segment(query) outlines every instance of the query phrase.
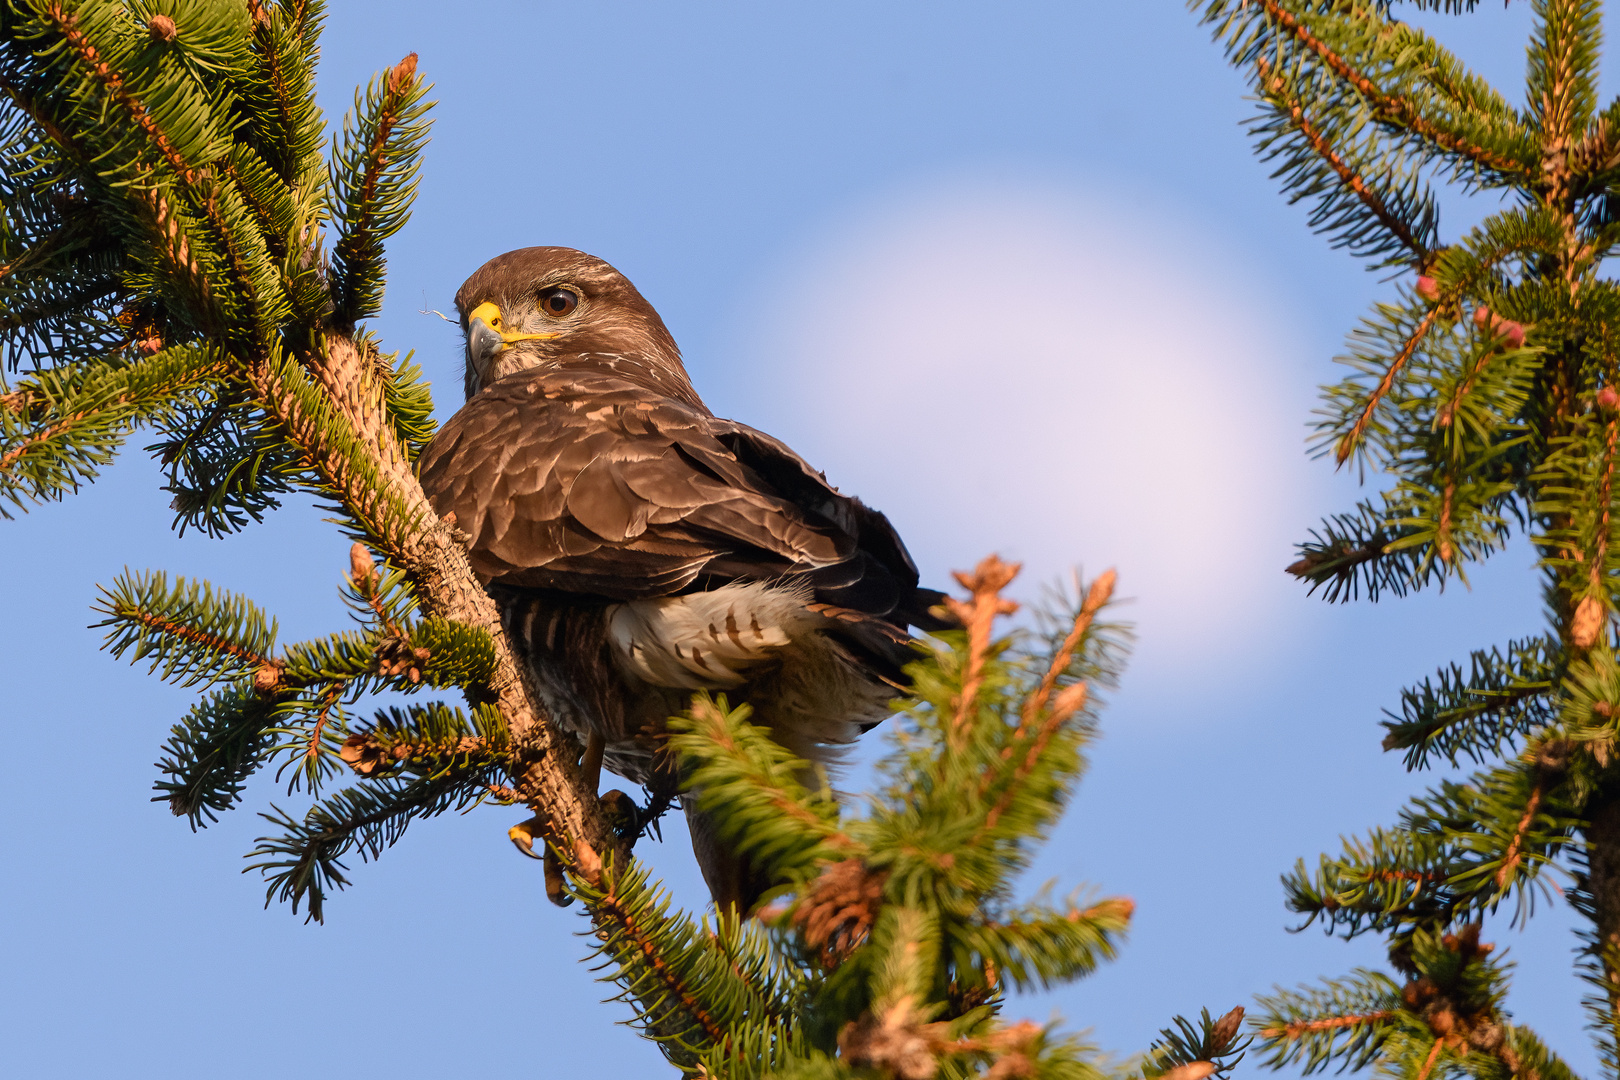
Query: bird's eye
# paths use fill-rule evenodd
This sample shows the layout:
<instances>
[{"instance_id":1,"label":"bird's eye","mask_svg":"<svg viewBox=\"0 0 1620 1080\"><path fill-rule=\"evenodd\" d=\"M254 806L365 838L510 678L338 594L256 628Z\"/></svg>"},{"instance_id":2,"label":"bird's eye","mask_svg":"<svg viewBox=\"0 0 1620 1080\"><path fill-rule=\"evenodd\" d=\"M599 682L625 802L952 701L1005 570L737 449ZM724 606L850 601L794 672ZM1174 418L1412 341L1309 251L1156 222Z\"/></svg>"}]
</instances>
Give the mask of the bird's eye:
<instances>
[{"instance_id":1,"label":"bird's eye","mask_svg":"<svg viewBox=\"0 0 1620 1080\"><path fill-rule=\"evenodd\" d=\"M540 310L547 315L556 318L566 317L578 307L579 295L571 289L558 287L542 291L538 297Z\"/></svg>"}]
</instances>

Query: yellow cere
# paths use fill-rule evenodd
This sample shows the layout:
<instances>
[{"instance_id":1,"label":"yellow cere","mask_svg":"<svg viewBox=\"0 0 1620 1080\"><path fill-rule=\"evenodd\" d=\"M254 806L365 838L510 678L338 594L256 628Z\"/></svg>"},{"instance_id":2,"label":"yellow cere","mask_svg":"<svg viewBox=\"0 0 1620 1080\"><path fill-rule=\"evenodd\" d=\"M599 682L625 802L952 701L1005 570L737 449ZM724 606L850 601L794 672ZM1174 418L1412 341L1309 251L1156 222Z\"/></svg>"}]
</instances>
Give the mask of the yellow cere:
<instances>
[{"instance_id":1,"label":"yellow cere","mask_svg":"<svg viewBox=\"0 0 1620 1080\"><path fill-rule=\"evenodd\" d=\"M501 311L494 302L485 302L473 310L469 316L469 324L474 320L480 320L501 335L503 342L509 344L524 340L549 340L559 337L560 333L512 333L506 332Z\"/></svg>"},{"instance_id":2,"label":"yellow cere","mask_svg":"<svg viewBox=\"0 0 1620 1080\"><path fill-rule=\"evenodd\" d=\"M473 320L481 320L492 329L498 332L503 331L503 322L499 307L494 302L485 302L477 307L469 316L469 323Z\"/></svg>"}]
</instances>

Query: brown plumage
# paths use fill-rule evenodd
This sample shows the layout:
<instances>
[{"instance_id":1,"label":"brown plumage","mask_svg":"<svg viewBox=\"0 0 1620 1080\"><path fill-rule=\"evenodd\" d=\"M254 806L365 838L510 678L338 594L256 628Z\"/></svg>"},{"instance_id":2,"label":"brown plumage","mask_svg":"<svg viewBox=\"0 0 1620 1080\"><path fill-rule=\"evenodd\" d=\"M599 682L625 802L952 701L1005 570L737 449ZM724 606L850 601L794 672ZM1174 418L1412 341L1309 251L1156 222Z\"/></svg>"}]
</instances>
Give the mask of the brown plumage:
<instances>
[{"instance_id":1,"label":"brown plumage","mask_svg":"<svg viewBox=\"0 0 1620 1080\"><path fill-rule=\"evenodd\" d=\"M908 627L939 628L929 609L941 595L918 587L917 569L886 518L838 491L785 445L754 429L712 415L691 386L674 340L651 305L610 265L573 249L545 247L517 250L486 263L461 287L456 300L466 338L466 404L441 430L420 460L421 479L434 506L472 536L472 565L500 601L512 639L531 664L554 719L604 750L607 767L634 781L654 784L663 723L699 689L721 690L754 706L755 720L800 756L821 761L882 717L905 683L901 667L910 659ZM706 822L687 807L700 864L717 902L749 905L760 884L716 845Z\"/></svg>"}]
</instances>

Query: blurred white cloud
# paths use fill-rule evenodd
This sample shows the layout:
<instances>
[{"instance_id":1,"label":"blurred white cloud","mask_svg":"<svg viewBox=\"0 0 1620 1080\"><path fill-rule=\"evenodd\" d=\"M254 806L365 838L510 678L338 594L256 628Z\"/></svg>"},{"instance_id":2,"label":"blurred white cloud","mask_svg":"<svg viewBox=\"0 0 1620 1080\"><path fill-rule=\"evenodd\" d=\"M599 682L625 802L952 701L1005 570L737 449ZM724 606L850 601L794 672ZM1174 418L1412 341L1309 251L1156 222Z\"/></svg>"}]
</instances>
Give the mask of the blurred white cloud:
<instances>
[{"instance_id":1,"label":"blurred white cloud","mask_svg":"<svg viewBox=\"0 0 1620 1080\"><path fill-rule=\"evenodd\" d=\"M1089 571L1116 565L1141 637L1137 674L1168 661L1184 672L1231 661L1241 641L1250 651L1298 590L1281 574L1293 538L1306 523L1297 339L1253 275L1182 221L1170 226L1129 204L1038 179L980 175L899 191L843 216L815 240L783 258L779 272L759 285L735 344L736 377L766 371L779 396L763 416L738 417L784 436L840 485L891 514L931 580L992 550L1026 563L1025 592L1082 561ZM715 406L759 409L759 392L716 394Z\"/></svg>"}]
</instances>

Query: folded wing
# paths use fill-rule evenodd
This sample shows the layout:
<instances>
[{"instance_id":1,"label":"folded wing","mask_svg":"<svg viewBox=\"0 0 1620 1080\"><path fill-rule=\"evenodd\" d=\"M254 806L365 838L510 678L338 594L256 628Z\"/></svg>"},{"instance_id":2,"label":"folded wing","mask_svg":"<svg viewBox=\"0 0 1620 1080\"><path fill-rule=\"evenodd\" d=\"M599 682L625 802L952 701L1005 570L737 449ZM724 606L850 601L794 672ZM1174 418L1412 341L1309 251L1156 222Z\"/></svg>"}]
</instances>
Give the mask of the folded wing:
<instances>
[{"instance_id":1,"label":"folded wing","mask_svg":"<svg viewBox=\"0 0 1620 1080\"><path fill-rule=\"evenodd\" d=\"M821 605L899 625L933 625L925 610L935 594L917 590L917 571L886 518L838 492L785 445L759 432L637 385L605 362L594 366L587 357L560 367L522 372L484 389L446 424L420 460L421 479L434 506L471 535L473 568L489 582L510 587L549 589L621 600L668 596L740 581L788 580Z\"/></svg>"}]
</instances>

